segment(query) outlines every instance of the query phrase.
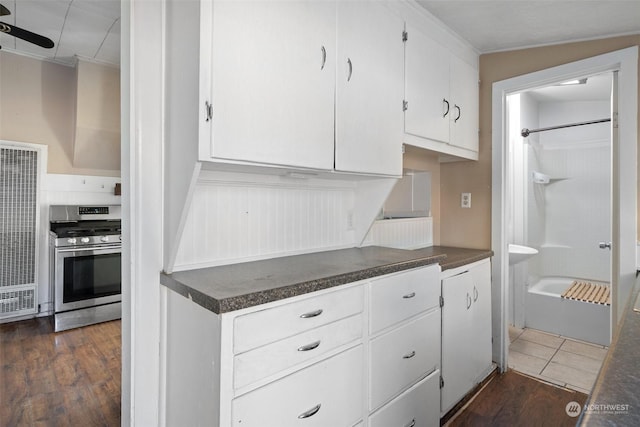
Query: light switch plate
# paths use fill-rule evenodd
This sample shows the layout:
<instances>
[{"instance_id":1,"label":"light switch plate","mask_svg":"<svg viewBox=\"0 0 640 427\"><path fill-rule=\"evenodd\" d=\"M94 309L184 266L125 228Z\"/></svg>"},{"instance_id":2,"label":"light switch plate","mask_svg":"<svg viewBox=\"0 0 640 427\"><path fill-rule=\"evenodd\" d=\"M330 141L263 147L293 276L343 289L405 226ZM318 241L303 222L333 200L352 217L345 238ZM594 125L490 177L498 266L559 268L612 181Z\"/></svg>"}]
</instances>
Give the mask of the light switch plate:
<instances>
[{"instance_id":1,"label":"light switch plate","mask_svg":"<svg viewBox=\"0 0 640 427\"><path fill-rule=\"evenodd\" d=\"M461 193L461 207L464 208L471 208L471 193Z\"/></svg>"}]
</instances>

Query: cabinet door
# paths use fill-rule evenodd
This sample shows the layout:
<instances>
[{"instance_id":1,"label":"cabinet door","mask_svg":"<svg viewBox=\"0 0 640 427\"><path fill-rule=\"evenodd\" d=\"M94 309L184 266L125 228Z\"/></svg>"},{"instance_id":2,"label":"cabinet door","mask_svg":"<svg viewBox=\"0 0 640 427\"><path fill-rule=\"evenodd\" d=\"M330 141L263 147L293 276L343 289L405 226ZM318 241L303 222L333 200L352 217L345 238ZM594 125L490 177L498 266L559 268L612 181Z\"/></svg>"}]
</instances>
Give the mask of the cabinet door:
<instances>
[{"instance_id":1,"label":"cabinet door","mask_svg":"<svg viewBox=\"0 0 640 427\"><path fill-rule=\"evenodd\" d=\"M452 101L450 118L451 122L451 127L450 144L462 148L477 152L479 144L478 140L479 110L479 97L478 74L476 69L462 60L452 55L450 59L451 69L451 97Z\"/></svg>"},{"instance_id":2,"label":"cabinet door","mask_svg":"<svg viewBox=\"0 0 640 427\"><path fill-rule=\"evenodd\" d=\"M449 51L442 46L408 25L408 39L406 43L405 70L406 85L405 92L405 99L408 103L408 107L405 113L405 133L442 142L449 142L449 117L452 113L453 104L449 96Z\"/></svg>"},{"instance_id":3,"label":"cabinet door","mask_svg":"<svg viewBox=\"0 0 640 427\"><path fill-rule=\"evenodd\" d=\"M473 327L472 309L473 299L473 277L469 271L442 280L442 293L444 300L444 305L442 309L442 373L444 385L441 391L441 409L443 413L450 409L456 403L470 390L473 385L475 367L471 355L475 350L472 346L474 332Z\"/></svg>"},{"instance_id":4,"label":"cabinet door","mask_svg":"<svg viewBox=\"0 0 640 427\"><path fill-rule=\"evenodd\" d=\"M469 347L474 350L469 352L474 366L474 373L473 378L476 382L481 375L487 372L491 365L492 361L492 346L491 341L492 337L491 310L491 265L489 261L476 266L470 269L473 282L473 287L472 291L473 299L472 313L473 321L473 340Z\"/></svg>"},{"instance_id":5,"label":"cabinet door","mask_svg":"<svg viewBox=\"0 0 640 427\"><path fill-rule=\"evenodd\" d=\"M362 419L363 379L362 361L363 357L363 347L359 346L354 348L234 399L232 406L233 426L278 427L284 426L323 427L331 426L342 427L351 427Z\"/></svg>"},{"instance_id":6,"label":"cabinet door","mask_svg":"<svg viewBox=\"0 0 640 427\"><path fill-rule=\"evenodd\" d=\"M370 418L370 427L408 426L423 427L440 427L439 399L439 385L440 371L436 370L426 378L378 411Z\"/></svg>"},{"instance_id":7,"label":"cabinet door","mask_svg":"<svg viewBox=\"0 0 640 427\"><path fill-rule=\"evenodd\" d=\"M402 40L404 22L383 5L377 2L357 2L347 1L338 3L338 45L336 87L336 128L335 169L341 171L382 174L400 176L402 172L403 114L402 110L403 92L403 62L404 48Z\"/></svg>"},{"instance_id":8,"label":"cabinet door","mask_svg":"<svg viewBox=\"0 0 640 427\"><path fill-rule=\"evenodd\" d=\"M323 169L333 169L335 54L335 5L331 2L301 1L258 1L229 0L213 2L213 75L212 80L213 134L211 144L211 156L220 159Z\"/></svg>"}]
</instances>

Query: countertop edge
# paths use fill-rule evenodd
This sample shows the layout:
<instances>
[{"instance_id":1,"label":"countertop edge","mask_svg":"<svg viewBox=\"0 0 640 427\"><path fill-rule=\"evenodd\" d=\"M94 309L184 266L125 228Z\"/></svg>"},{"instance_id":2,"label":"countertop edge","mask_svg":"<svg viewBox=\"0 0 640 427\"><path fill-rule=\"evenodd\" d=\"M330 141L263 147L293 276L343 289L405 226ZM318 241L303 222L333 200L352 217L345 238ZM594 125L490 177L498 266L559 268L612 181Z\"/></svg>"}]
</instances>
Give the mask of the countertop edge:
<instances>
[{"instance_id":1,"label":"countertop edge","mask_svg":"<svg viewBox=\"0 0 640 427\"><path fill-rule=\"evenodd\" d=\"M331 276L281 286L255 292L248 292L240 295L222 298L218 298L196 289L183 281L177 279L170 274L160 272L160 284L189 299L204 308L216 314L222 314L284 299L307 294L318 291L355 282L411 269L439 263L443 271L491 257L494 253L489 250L471 250L463 249L464 253L447 262L448 258L444 250L453 250L457 248L438 248L428 251L415 250L415 259L409 256L407 260L399 261L382 262L378 265Z\"/></svg>"}]
</instances>

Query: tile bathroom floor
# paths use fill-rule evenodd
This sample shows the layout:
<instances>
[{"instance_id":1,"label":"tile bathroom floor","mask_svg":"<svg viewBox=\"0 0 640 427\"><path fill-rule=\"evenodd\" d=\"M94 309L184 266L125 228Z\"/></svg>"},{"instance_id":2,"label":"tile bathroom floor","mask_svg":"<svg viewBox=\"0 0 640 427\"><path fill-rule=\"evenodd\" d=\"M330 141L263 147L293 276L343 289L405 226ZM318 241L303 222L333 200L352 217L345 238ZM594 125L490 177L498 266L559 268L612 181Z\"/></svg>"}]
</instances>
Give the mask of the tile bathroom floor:
<instances>
[{"instance_id":1,"label":"tile bathroom floor","mask_svg":"<svg viewBox=\"0 0 640 427\"><path fill-rule=\"evenodd\" d=\"M514 370L551 383L587 394L590 394L607 351L607 347L580 341L532 329L521 329L509 326L510 341L508 366Z\"/></svg>"}]
</instances>

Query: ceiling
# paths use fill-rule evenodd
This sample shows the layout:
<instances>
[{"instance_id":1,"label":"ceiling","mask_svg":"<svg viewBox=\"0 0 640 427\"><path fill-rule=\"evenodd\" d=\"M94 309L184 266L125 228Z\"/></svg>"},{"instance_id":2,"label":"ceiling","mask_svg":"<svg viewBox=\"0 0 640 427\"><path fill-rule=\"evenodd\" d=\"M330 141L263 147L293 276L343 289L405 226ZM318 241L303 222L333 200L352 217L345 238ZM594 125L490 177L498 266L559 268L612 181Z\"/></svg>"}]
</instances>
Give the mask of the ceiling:
<instances>
[{"instance_id":1,"label":"ceiling","mask_svg":"<svg viewBox=\"0 0 640 427\"><path fill-rule=\"evenodd\" d=\"M608 37L623 34L640 33L640 0L551 0L464 0L417 0L421 5L466 40L481 53L589 39ZM0 46L7 51L16 51L70 65L75 64L74 55L110 64L120 65L120 0L0 0L0 4L11 10L11 15L1 17L2 21L43 35L53 40L55 44L54 49L45 49L4 34L0 33Z\"/></svg>"},{"instance_id":2,"label":"ceiling","mask_svg":"<svg viewBox=\"0 0 640 427\"><path fill-rule=\"evenodd\" d=\"M56 45L51 49L46 49L8 35L0 33L0 44L3 50L23 53L40 58L44 58L67 65L74 65L76 56L119 67L120 59L120 0L0 0L0 4L4 5L12 14L3 16L0 21L49 37Z\"/></svg>"},{"instance_id":3,"label":"ceiling","mask_svg":"<svg viewBox=\"0 0 640 427\"><path fill-rule=\"evenodd\" d=\"M552 1L546 0L473 0L469 1L447 0L438 0L434 1L418 0L418 3L467 41L481 53L561 43L581 40L602 38L625 34L640 34L640 0L556 0Z\"/></svg>"}]
</instances>

